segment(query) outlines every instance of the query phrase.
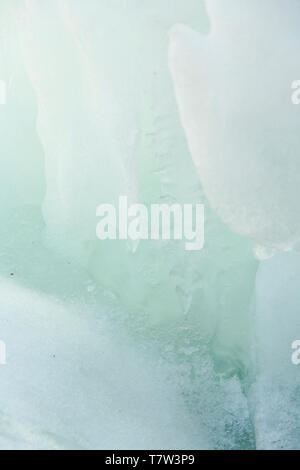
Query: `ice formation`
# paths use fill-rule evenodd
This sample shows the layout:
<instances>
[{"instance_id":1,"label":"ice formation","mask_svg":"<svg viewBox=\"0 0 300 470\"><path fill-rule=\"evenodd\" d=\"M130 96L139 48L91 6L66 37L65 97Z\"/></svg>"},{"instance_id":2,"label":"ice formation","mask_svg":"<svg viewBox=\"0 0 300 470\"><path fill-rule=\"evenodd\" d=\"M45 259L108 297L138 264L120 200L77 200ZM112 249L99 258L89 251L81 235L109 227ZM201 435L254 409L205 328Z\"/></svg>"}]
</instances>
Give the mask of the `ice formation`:
<instances>
[{"instance_id":1,"label":"ice formation","mask_svg":"<svg viewBox=\"0 0 300 470\"><path fill-rule=\"evenodd\" d=\"M0 366L0 448L133 448L240 449L298 445L294 436L298 429L297 389L292 376L298 372L289 362L290 335L298 326L296 313L298 265L295 253L285 253L259 264L253 255L253 240L258 259L296 247L299 237L297 135L299 109L291 104L291 84L298 72L293 55L298 44L296 0L271 7L271 1L246 0L207 1L191 0L160 0L0 0L0 79L6 83L6 104L0 106L1 157L0 190L1 219L0 234L0 339L6 343L7 364ZM98 240L96 236L96 208L103 203L116 204L120 195L126 195L130 203L205 203L205 245L201 252L186 252L183 240L158 241ZM292 300L285 312L286 330L277 325L290 294ZM270 367L275 341L280 343L274 364ZM286 412L281 408L287 392L290 397ZM284 274L294 279L292 293ZM264 341L265 329L273 330Z\"/></svg>"},{"instance_id":2,"label":"ice formation","mask_svg":"<svg viewBox=\"0 0 300 470\"><path fill-rule=\"evenodd\" d=\"M300 300L298 282L300 271L300 258L299 253L284 253L262 263L257 274L256 289L256 331L257 380L252 391L252 395L254 414L254 423L256 431L256 444L259 449L299 449L300 415L299 403L300 377L296 366L291 362L291 355L287 354L288 350L292 351L291 346L300 328L300 318L299 314Z\"/></svg>"},{"instance_id":3,"label":"ice formation","mask_svg":"<svg viewBox=\"0 0 300 470\"><path fill-rule=\"evenodd\" d=\"M182 24L176 25L170 30L169 64L174 81L178 106L190 149L205 193L212 206L221 217L235 232L254 240L256 257L262 260L272 257L276 252L297 249L299 245L300 223L298 206L300 169L299 109L291 104L291 90L299 72L294 52L299 48L300 38L298 31L300 16L300 7L297 1L290 2L287 8L284 2L235 0L208 0L206 6L211 19L211 33L205 36ZM299 256L295 254L279 255L260 267L257 278L253 322L253 337L255 341L256 380L252 390L252 405L257 448L280 449L299 448L300 415L299 410L299 375L293 366L288 353L299 326L299 296L296 285L299 278Z\"/></svg>"},{"instance_id":4,"label":"ice formation","mask_svg":"<svg viewBox=\"0 0 300 470\"><path fill-rule=\"evenodd\" d=\"M300 114L296 106L291 106L291 84L298 77L299 67L294 55L300 44L298 31L300 11L299 1L293 0L287 5L281 1L276 4L271 0L231 0L224 2L220 0L209 0L206 5L212 23L211 34L203 35L183 25L175 25L170 32L169 64L174 78L177 99L191 152L205 192L214 209L233 230L254 240L258 247L257 255L261 257L270 255L278 250L290 250L299 243L300 229L298 203L300 170L299 163L300 140L299 136Z\"/></svg>"}]
</instances>

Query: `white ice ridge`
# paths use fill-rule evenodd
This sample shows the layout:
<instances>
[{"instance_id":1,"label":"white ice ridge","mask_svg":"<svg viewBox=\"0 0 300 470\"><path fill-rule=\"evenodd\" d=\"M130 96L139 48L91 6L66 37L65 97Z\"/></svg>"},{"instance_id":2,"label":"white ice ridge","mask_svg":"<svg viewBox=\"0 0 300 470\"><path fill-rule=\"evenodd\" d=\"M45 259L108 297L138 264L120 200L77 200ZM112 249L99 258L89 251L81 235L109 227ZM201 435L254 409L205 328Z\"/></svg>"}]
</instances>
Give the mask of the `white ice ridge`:
<instances>
[{"instance_id":1,"label":"white ice ridge","mask_svg":"<svg viewBox=\"0 0 300 470\"><path fill-rule=\"evenodd\" d=\"M185 130L189 146L203 186L210 203L222 218L235 232L250 237L258 247L256 253L259 258L266 258L277 250L288 250L296 246L300 237L300 213L299 209L300 177L300 108L291 103L291 84L299 75L299 65L295 57L300 46L299 20L300 16L300 3L296 0L287 2L268 0L210 0L205 3L211 20L211 32L207 35L200 34L185 25L177 24L170 30L169 65L173 78L182 123Z\"/></svg>"}]
</instances>

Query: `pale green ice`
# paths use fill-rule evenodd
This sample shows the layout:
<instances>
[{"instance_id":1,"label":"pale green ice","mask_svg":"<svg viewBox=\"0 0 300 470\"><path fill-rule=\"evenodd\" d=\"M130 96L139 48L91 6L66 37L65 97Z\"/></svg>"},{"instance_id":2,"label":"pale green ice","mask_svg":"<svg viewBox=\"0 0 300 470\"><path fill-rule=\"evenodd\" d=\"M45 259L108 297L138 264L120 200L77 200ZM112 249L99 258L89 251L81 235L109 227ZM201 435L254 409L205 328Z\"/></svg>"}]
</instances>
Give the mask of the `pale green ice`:
<instances>
[{"instance_id":1,"label":"pale green ice","mask_svg":"<svg viewBox=\"0 0 300 470\"><path fill-rule=\"evenodd\" d=\"M300 369L291 363L291 344L300 334L298 281L300 277L299 241L300 109L290 103L290 88L300 69L293 54L299 45L300 6L297 1L237 0L219 0L171 0L101 0L0 0L0 77L7 85L7 103L0 106L0 275L0 339L6 342L8 364L0 366L0 449L288 449L300 446ZM120 195L126 195L132 203L205 203L205 245L202 251L187 252L183 241L99 241L96 236L96 207L102 203L117 204Z\"/></svg>"}]
</instances>

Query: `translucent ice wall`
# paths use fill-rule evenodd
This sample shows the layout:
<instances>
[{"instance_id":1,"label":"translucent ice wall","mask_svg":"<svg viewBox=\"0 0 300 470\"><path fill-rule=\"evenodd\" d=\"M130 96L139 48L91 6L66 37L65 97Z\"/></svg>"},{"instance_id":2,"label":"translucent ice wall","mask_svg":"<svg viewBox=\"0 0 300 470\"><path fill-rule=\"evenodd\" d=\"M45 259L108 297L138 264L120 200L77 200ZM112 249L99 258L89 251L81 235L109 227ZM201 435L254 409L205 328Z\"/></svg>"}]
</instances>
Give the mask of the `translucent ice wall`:
<instances>
[{"instance_id":1,"label":"translucent ice wall","mask_svg":"<svg viewBox=\"0 0 300 470\"><path fill-rule=\"evenodd\" d=\"M7 103L0 107L1 157L0 189L1 225L0 338L7 343L7 364L0 368L1 385L0 448L247 448L275 446L278 437L267 440L272 374L264 357L273 346L272 335L266 343L261 339L271 314L261 298L269 275L263 261L256 276L259 260L296 247L299 239L297 133L299 114L290 104L290 82L297 77L297 66L289 52L297 46L297 1L273 9L269 0L257 1L221 1L179 0L157 0L0 0L0 78L7 83ZM205 246L201 252L185 252L183 241L100 242L96 237L96 207L105 201L116 205L119 195L127 195L131 202L205 203ZM292 445L291 436L285 434L283 447ZM296 315L289 313L287 321L291 329Z\"/></svg>"},{"instance_id":2,"label":"translucent ice wall","mask_svg":"<svg viewBox=\"0 0 300 470\"><path fill-rule=\"evenodd\" d=\"M178 106L192 156L206 196L223 221L235 232L253 240L255 256L262 261L279 252L297 250L299 246L300 224L298 204L300 169L300 111L291 102L291 85L299 72L299 65L295 58L295 51L299 49L300 41L299 29L300 15L299 1L291 1L287 6L284 2L235 0L208 0L206 6L211 19L211 32L206 36L183 24L174 25L170 33L169 63L174 81ZM295 253L287 255L279 254L272 260L262 263L257 276L255 299L253 310L253 350L257 368L254 373L256 378L251 397L257 448L299 448L300 413L299 408L299 374L292 363L289 351L294 337L299 332L299 295L296 291L299 278L299 256Z\"/></svg>"},{"instance_id":3,"label":"translucent ice wall","mask_svg":"<svg viewBox=\"0 0 300 470\"><path fill-rule=\"evenodd\" d=\"M291 105L291 84L297 75L299 66L294 56L299 47L300 39L298 33L300 9L297 0L289 2L288 9L283 2L262 1L230 0L226 3L219 0L211 0L206 3L211 19L212 28L210 35L202 35L182 25L174 26L171 32L169 59L175 82L176 92L184 126L187 133L189 145L205 191L212 205L224 220L236 232L250 237L258 245L256 254L266 256L276 250L288 250L298 244L300 224L298 206L300 160L298 156L300 145L299 133L300 115L297 108Z\"/></svg>"}]
</instances>

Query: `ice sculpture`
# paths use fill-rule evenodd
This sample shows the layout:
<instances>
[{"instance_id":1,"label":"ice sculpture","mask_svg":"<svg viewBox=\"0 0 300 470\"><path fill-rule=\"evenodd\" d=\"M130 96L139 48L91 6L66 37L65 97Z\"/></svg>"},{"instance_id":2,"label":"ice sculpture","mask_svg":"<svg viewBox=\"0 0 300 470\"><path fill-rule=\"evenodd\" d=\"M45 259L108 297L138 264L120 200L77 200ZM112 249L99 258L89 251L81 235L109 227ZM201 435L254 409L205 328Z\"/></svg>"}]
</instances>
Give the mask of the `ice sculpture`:
<instances>
[{"instance_id":1,"label":"ice sculpture","mask_svg":"<svg viewBox=\"0 0 300 470\"><path fill-rule=\"evenodd\" d=\"M188 27L181 25L174 26L170 33L169 64L173 76L179 108L191 152L207 197L222 219L237 233L250 237L257 246L256 255L262 259L268 257L277 250L289 250L298 245L300 233L300 214L298 207L300 168L300 139L299 134L300 116L299 109L291 104L291 84L299 76L299 67L294 52L299 49L300 37L298 32L300 11L299 1L292 0L287 7L283 1L275 3L271 0L230 0L225 2L221 0L210 0L206 2L211 21L211 33L207 35L199 34Z\"/></svg>"}]
</instances>

